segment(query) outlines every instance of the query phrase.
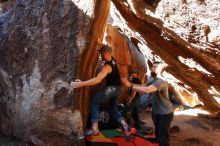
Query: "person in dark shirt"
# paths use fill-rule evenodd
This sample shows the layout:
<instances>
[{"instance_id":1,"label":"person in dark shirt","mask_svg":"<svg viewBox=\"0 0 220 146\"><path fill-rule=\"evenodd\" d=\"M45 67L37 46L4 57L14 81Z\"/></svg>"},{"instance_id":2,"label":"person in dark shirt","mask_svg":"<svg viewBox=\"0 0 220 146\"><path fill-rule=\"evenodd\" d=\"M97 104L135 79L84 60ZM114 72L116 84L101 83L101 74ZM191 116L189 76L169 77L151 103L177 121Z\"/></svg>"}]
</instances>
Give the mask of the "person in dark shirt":
<instances>
[{"instance_id":1,"label":"person in dark shirt","mask_svg":"<svg viewBox=\"0 0 220 146\"><path fill-rule=\"evenodd\" d=\"M135 92L137 91L130 89L132 88L128 88L129 95L127 105L129 108L130 106L131 116L134 122L134 126L136 129L137 130L141 130L141 126L143 123L144 122L140 121L139 114L140 96L140 92ZM134 69L133 69L130 74L130 79L131 83L136 84L141 84L141 82L138 78L138 70Z\"/></svg>"},{"instance_id":2,"label":"person in dark shirt","mask_svg":"<svg viewBox=\"0 0 220 146\"><path fill-rule=\"evenodd\" d=\"M103 45L100 50L102 59L105 63L101 70L96 77L93 78L85 81L82 81L78 79L76 81L72 81L71 83L71 87L74 88L79 88L85 86L90 86L95 85L99 83L104 79L106 79L106 87L102 92L98 93L92 98L91 109L91 115L92 129L87 131L85 135L88 136L94 135L98 135L99 134L98 123L99 103L104 100L110 99L111 103L110 104L110 113L117 121L121 123L124 129L125 135L126 137L130 137L129 136L130 127L127 124L124 119L118 111L117 113L117 104L118 106L117 100L121 93L121 83L119 71L115 60L113 56L112 55L112 48L106 45Z\"/></svg>"}]
</instances>

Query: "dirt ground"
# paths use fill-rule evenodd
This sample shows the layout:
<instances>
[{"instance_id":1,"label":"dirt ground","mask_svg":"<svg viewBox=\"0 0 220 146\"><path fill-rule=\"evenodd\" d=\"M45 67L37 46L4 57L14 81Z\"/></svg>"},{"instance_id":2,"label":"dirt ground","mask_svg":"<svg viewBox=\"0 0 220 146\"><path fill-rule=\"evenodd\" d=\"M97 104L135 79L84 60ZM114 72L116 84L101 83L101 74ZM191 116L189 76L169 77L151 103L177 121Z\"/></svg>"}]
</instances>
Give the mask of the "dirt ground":
<instances>
[{"instance_id":1,"label":"dirt ground","mask_svg":"<svg viewBox=\"0 0 220 146\"><path fill-rule=\"evenodd\" d=\"M179 132L171 133L170 136L170 140L171 146L220 146L220 119L212 119L205 117L201 116L197 116L197 113L201 113L202 111L198 109L192 109L188 110L175 112L174 120L173 121L171 127L174 126L178 126L180 130ZM149 112L142 112L140 115L141 119L146 122L146 126L153 127L153 123L151 119L151 113Z\"/></svg>"}]
</instances>

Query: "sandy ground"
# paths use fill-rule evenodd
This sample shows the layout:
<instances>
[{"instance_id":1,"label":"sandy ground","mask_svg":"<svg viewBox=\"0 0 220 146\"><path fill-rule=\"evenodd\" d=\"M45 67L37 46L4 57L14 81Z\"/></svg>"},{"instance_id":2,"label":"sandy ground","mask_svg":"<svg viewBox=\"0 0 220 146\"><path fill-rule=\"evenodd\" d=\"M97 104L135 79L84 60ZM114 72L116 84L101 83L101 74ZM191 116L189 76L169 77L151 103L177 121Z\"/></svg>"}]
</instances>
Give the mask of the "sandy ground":
<instances>
[{"instance_id":1,"label":"sandy ground","mask_svg":"<svg viewBox=\"0 0 220 146\"><path fill-rule=\"evenodd\" d=\"M177 126L180 128L180 132L172 133L170 135L170 140L171 146L220 146L220 119L211 119L206 117L206 118L202 116L197 116L197 113L203 113L202 111L198 109L193 109L195 110L188 110L175 112L174 120L173 120L171 128L173 126ZM153 123L151 119L151 113L149 112L145 112L140 114L141 119L146 122L147 127L148 126L153 127Z\"/></svg>"}]
</instances>

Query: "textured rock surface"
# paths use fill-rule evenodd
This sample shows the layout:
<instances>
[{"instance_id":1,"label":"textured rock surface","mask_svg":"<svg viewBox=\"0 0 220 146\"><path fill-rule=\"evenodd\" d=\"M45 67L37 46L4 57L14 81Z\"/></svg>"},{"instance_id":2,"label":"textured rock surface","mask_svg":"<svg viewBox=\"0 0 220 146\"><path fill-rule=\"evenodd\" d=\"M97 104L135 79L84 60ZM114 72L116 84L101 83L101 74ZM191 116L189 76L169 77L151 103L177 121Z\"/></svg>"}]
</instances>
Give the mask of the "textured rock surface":
<instances>
[{"instance_id":1,"label":"textured rock surface","mask_svg":"<svg viewBox=\"0 0 220 146\"><path fill-rule=\"evenodd\" d=\"M15 2L15 0L0 0L0 14L2 14L6 12L14 6Z\"/></svg>"},{"instance_id":2,"label":"textured rock surface","mask_svg":"<svg viewBox=\"0 0 220 146\"><path fill-rule=\"evenodd\" d=\"M41 0L17 0L12 8L0 15L0 116L0 130L6 135L15 136L20 139L24 140L29 143L33 143L37 145L83 145L84 141L76 139L82 135L82 118L78 107L77 94L73 93L69 96L66 96L69 88L69 81L77 77L77 70L80 70L79 61L83 54L88 42L88 35L91 30L93 23L95 23L95 5L93 1L89 2L85 1L63 0L59 1L55 0L49 0L45 1ZM100 34L104 33L100 29Z\"/></svg>"},{"instance_id":3,"label":"textured rock surface","mask_svg":"<svg viewBox=\"0 0 220 146\"><path fill-rule=\"evenodd\" d=\"M164 0L160 1L153 1L151 5L145 1L136 1L136 0L124 2L117 0L112 0L116 7L111 12L114 21L114 25L119 26L126 36L132 36L138 39L141 43L137 44L143 52L147 52L146 55L149 60L163 60L168 66L165 73L168 72L166 78L168 79L173 78L180 87L185 88L184 94L198 96L199 98L211 112L219 112L220 107L215 98L219 98L220 85L219 80L220 61L219 52L219 45L209 45L214 43L210 41L218 42L219 38L219 11L217 11L215 6L210 6L213 4L219 5L219 1L212 1L201 3L197 1L185 1L179 1L173 2ZM204 28L206 33L200 32L199 36L203 36L204 39L197 39L197 41L189 41L198 38L196 37L190 37L192 29L197 32L197 28ZM209 15L211 20L209 24L198 25L193 22L191 24L191 19L197 19L198 23L203 23L199 20L206 20ZM199 17L195 16L197 11L193 9L199 8ZM175 16L175 22L180 25L173 25ZM179 7L186 7L180 10ZM212 28L214 32L211 36ZM191 15L187 15L193 12L195 12ZM186 19L177 19L181 17ZM124 21L117 21L122 19ZM194 27L190 27L194 24Z\"/></svg>"},{"instance_id":4,"label":"textured rock surface","mask_svg":"<svg viewBox=\"0 0 220 146\"><path fill-rule=\"evenodd\" d=\"M22 142L22 141L15 138L12 138L4 136L1 132L0 135L0 142L1 146L23 146L27 143Z\"/></svg>"}]
</instances>

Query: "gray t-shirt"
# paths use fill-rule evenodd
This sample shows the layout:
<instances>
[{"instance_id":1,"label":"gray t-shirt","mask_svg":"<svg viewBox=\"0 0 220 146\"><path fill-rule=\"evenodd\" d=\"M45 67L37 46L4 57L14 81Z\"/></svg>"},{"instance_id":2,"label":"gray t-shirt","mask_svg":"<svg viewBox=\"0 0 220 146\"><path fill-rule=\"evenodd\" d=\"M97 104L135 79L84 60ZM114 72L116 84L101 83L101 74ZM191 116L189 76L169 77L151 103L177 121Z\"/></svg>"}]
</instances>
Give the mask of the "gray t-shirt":
<instances>
[{"instance_id":1,"label":"gray t-shirt","mask_svg":"<svg viewBox=\"0 0 220 146\"><path fill-rule=\"evenodd\" d=\"M172 113L173 111L173 109L171 101L169 100L168 87L169 86L167 82L159 78L155 78L154 82L150 85L154 85L157 89L157 91L153 92L151 96L152 108L152 112L155 114L163 115Z\"/></svg>"}]
</instances>

